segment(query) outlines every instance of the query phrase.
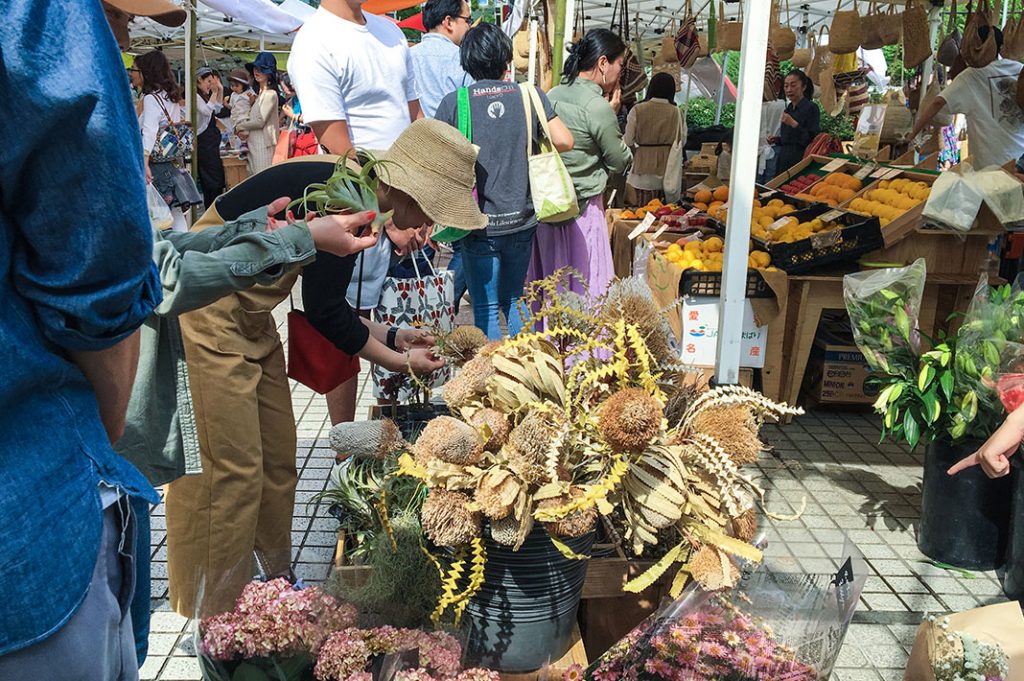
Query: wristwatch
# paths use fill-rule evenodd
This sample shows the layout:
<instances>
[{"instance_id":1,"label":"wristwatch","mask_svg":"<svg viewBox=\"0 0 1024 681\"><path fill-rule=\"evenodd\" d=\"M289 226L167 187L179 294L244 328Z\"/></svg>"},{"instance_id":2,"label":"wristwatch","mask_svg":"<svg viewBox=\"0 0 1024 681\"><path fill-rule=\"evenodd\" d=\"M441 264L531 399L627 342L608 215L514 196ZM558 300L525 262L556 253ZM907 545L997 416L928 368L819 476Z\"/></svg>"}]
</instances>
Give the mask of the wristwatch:
<instances>
[{"instance_id":1,"label":"wristwatch","mask_svg":"<svg viewBox=\"0 0 1024 681\"><path fill-rule=\"evenodd\" d=\"M386 340L386 344L389 349L397 351L397 346L396 342L397 338L397 334L399 330L399 327L390 327L388 330Z\"/></svg>"}]
</instances>

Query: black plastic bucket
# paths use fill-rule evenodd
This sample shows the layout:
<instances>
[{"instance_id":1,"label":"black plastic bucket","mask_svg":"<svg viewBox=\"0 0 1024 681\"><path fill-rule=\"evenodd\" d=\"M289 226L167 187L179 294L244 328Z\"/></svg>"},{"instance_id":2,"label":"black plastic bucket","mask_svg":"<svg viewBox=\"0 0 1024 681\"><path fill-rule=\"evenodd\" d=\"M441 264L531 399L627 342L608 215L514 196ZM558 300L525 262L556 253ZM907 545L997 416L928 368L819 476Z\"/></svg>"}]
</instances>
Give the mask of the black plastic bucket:
<instances>
[{"instance_id":1,"label":"black plastic bucket","mask_svg":"<svg viewBox=\"0 0 1024 681\"><path fill-rule=\"evenodd\" d=\"M946 475L948 468L964 457L974 452L982 443L978 441L969 441L955 446L945 441L937 441L928 446L925 457L923 481L921 518L918 530L918 547L922 553L934 560L964 569L991 570L1002 566L1006 558L1011 510L1010 476L990 480L978 465L953 476Z\"/></svg>"},{"instance_id":2,"label":"black plastic bucket","mask_svg":"<svg viewBox=\"0 0 1024 681\"><path fill-rule=\"evenodd\" d=\"M1006 557L1005 572L1002 579L1004 593L1008 598L1024 602L1024 463L1021 459L1024 454L1018 452L1011 460L1013 464L1010 477L1012 489L1011 516L1009 531L1009 544Z\"/></svg>"},{"instance_id":3,"label":"black plastic bucket","mask_svg":"<svg viewBox=\"0 0 1024 681\"><path fill-rule=\"evenodd\" d=\"M497 544L487 537L487 560L484 586L470 601L463 617L463 626L468 635L466 650L467 665L484 667L510 673L532 672L561 658L572 645L577 613L589 560L569 560L554 547L542 525L537 524L519 551ZM576 554L589 555L595 536L592 532L580 538L563 540Z\"/></svg>"}]
</instances>

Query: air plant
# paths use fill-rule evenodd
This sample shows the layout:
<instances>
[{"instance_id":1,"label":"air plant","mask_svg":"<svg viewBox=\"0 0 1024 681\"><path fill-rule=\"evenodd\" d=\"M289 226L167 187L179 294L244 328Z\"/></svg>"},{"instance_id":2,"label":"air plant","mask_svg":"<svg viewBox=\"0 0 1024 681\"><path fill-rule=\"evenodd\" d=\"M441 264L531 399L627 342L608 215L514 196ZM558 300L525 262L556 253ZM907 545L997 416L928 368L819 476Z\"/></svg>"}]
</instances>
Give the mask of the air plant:
<instances>
[{"instance_id":1,"label":"air plant","mask_svg":"<svg viewBox=\"0 0 1024 681\"><path fill-rule=\"evenodd\" d=\"M378 233L382 225L392 216L393 211L381 214L377 194L380 181L380 172L387 162L376 158L370 153L361 149L358 153L359 159L365 159L358 170L350 167L347 157L339 160L331 177L324 183L313 183L307 187L302 198L294 201L288 206L289 210L303 205L321 215L355 212L373 211L376 215L371 226L374 234Z\"/></svg>"}]
</instances>

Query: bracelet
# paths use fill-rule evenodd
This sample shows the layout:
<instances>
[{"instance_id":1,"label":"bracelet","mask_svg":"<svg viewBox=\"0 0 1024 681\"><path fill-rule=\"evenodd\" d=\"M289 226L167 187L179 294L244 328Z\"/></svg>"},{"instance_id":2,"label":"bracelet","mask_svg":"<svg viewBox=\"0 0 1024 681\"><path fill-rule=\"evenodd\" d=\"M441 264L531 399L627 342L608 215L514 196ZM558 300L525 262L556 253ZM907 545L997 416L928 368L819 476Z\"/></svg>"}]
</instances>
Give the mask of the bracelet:
<instances>
[{"instance_id":1,"label":"bracelet","mask_svg":"<svg viewBox=\"0 0 1024 681\"><path fill-rule=\"evenodd\" d=\"M387 347L392 350L397 350L397 346L396 342L399 329L398 327L390 327L387 332L386 343Z\"/></svg>"}]
</instances>

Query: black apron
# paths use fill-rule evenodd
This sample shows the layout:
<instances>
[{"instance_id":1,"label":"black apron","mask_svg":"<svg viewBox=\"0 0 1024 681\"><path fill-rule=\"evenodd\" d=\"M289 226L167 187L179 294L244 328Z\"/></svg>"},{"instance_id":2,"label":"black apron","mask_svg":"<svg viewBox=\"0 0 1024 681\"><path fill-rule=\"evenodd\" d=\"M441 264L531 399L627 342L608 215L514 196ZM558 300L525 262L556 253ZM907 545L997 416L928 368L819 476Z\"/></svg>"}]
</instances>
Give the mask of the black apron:
<instances>
[{"instance_id":1,"label":"black apron","mask_svg":"<svg viewBox=\"0 0 1024 681\"><path fill-rule=\"evenodd\" d=\"M214 200L225 191L226 187L224 168L220 155L221 135L220 131L216 124L215 119L211 117L210 124L196 137L198 174L205 204L207 208L213 205Z\"/></svg>"}]
</instances>

